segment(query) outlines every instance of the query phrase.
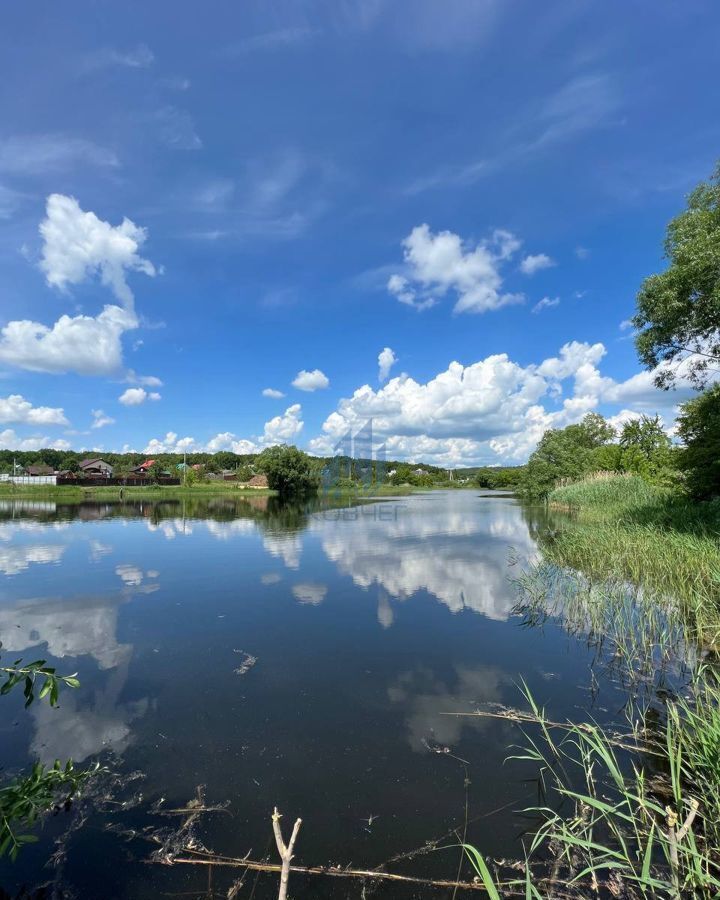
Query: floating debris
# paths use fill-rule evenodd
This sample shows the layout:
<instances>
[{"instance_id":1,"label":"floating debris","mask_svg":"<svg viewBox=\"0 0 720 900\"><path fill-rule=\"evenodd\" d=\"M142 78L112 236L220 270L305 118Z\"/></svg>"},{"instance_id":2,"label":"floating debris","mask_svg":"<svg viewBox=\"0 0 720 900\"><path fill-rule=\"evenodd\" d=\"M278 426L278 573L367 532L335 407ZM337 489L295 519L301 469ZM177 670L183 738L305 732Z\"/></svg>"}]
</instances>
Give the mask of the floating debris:
<instances>
[{"instance_id":1,"label":"floating debris","mask_svg":"<svg viewBox=\"0 0 720 900\"><path fill-rule=\"evenodd\" d=\"M244 675L256 664L257 658L249 654L244 651L235 649L234 652L243 656L244 658L240 666L233 670L235 675Z\"/></svg>"}]
</instances>

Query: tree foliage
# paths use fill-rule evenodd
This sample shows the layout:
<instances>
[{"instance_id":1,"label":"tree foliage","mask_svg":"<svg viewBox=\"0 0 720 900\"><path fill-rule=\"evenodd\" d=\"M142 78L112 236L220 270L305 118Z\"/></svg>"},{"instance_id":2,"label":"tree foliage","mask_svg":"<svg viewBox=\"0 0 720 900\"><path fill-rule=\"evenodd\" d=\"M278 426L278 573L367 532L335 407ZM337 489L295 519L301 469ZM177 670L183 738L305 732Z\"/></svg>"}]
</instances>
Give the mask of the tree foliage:
<instances>
[{"instance_id":1,"label":"tree foliage","mask_svg":"<svg viewBox=\"0 0 720 900\"><path fill-rule=\"evenodd\" d=\"M264 449L256 458L256 468L267 475L269 488L277 491L280 496L297 496L317 491L318 485L318 476L309 456L295 447L286 445L278 445Z\"/></svg>"},{"instance_id":2,"label":"tree foliage","mask_svg":"<svg viewBox=\"0 0 720 900\"><path fill-rule=\"evenodd\" d=\"M684 445L680 453L679 467L685 472L687 487L695 498L702 499L720 497L720 385L716 385L685 404L678 419L678 433Z\"/></svg>"},{"instance_id":3,"label":"tree foliage","mask_svg":"<svg viewBox=\"0 0 720 900\"><path fill-rule=\"evenodd\" d=\"M670 264L666 270L645 279L637 296L637 310L633 323L637 331L636 346L642 362L649 368L654 368L662 362L674 363L686 358L689 376L700 386L707 383L709 371L720 363L720 163L713 177L696 188L689 197L687 208L668 225L665 243L665 255ZM655 379L659 387L670 388L677 379L676 367L664 367Z\"/></svg>"},{"instance_id":4,"label":"tree foliage","mask_svg":"<svg viewBox=\"0 0 720 900\"><path fill-rule=\"evenodd\" d=\"M669 484L676 480L675 451L658 417L644 416L624 423L617 442L615 431L603 417L596 413L590 413L579 423L560 429L546 431L520 477L520 490L526 496L533 499L545 498L562 480L575 481L597 471L608 471L637 474L655 484Z\"/></svg>"},{"instance_id":5,"label":"tree foliage","mask_svg":"<svg viewBox=\"0 0 720 900\"><path fill-rule=\"evenodd\" d=\"M619 444L621 451L617 470L640 475L651 483L669 485L676 481L675 454L669 437L662 426L659 416L649 417L644 415L639 419L633 419L624 424L620 435Z\"/></svg>"},{"instance_id":6,"label":"tree foliage","mask_svg":"<svg viewBox=\"0 0 720 900\"><path fill-rule=\"evenodd\" d=\"M544 498L562 478L576 480L599 468L597 451L609 442L615 435L614 431L602 416L589 412L580 423L571 425L563 429L554 429L546 431L528 462L520 483L521 492L531 498Z\"/></svg>"},{"instance_id":7,"label":"tree foliage","mask_svg":"<svg viewBox=\"0 0 720 900\"><path fill-rule=\"evenodd\" d=\"M83 782L101 770L98 765L81 772L75 770L71 760L63 766L57 759L51 768L38 763L34 765L29 775L14 779L0 786L0 857L9 854L11 859L15 859L23 845L38 840L34 834L26 833L26 829L32 827L43 813L68 803ZM0 691L0 695L9 694L17 685L22 685L26 708L37 699L47 698L52 706L57 706L60 684L74 689L80 686L75 675L59 675L54 667L47 666L45 660L38 660L24 664L21 659L16 659L11 666L0 666L0 672L5 678ZM38 681L42 681L42 685L36 694Z\"/></svg>"}]
</instances>

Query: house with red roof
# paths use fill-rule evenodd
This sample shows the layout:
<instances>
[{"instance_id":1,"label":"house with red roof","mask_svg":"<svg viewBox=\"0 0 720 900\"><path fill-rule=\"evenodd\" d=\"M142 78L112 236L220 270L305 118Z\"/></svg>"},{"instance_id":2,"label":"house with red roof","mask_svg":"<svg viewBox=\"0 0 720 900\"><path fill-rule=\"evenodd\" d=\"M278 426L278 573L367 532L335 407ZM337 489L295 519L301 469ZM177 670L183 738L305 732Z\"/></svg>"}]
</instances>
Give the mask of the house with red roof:
<instances>
[{"instance_id":1,"label":"house with red roof","mask_svg":"<svg viewBox=\"0 0 720 900\"><path fill-rule=\"evenodd\" d=\"M131 471L138 475L146 475L148 471L157 461L153 459L147 459L142 463Z\"/></svg>"}]
</instances>

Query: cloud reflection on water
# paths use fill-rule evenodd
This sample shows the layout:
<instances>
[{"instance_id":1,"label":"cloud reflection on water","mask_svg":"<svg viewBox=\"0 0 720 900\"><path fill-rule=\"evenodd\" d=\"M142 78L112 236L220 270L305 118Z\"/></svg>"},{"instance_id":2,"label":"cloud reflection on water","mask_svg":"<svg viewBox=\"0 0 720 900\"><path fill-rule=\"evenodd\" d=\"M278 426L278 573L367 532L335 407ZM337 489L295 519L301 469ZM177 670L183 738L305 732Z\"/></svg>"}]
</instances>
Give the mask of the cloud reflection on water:
<instances>
[{"instance_id":1,"label":"cloud reflection on water","mask_svg":"<svg viewBox=\"0 0 720 900\"><path fill-rule=\"evenodd\" d=\"M389 627L394 619L390 598L403 601L425 590L454 612L469 609L497 620L506 620L515 602L515 594L508 580L507 560L510 546L528 558L537 551L527 524L509 499L493 499L480 504L472 492L453 492L446 495L435 495L431 505L420 495L392 505L396 515L383 517L361 512L354 519L313 517L311 528L320 538L324 552L343 574L349 575L357 585L367 590L375 585L380 587L378 619L383 628Z\"/></svg>"}]
</instances>

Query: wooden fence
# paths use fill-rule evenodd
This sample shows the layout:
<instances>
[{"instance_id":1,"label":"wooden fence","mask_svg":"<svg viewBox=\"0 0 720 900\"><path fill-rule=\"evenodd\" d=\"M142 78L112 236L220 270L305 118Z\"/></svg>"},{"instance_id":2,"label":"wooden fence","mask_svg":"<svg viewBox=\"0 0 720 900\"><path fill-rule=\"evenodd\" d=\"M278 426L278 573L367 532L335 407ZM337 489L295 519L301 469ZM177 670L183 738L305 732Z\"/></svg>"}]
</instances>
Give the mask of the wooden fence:
<instances>
[{"instance_id":1,"label":"wooden fence","mask_svg":"<svg viewBox=\"0 0 720 900\"><path fill-rule=\"evenodd\" d=\"M106 487L110 486L125 487L136 487L140 486L151 487L158 485L163 486L178 486L182 483L179 478L174 478L170 477L160 478L158 482L155 482L149 478L140 476L129 476L125 478L107 478L103 477L91 478L75 478L63 477L57 476L57 485L61 485L81 487Z\"/></svg>"}]
</instances>

